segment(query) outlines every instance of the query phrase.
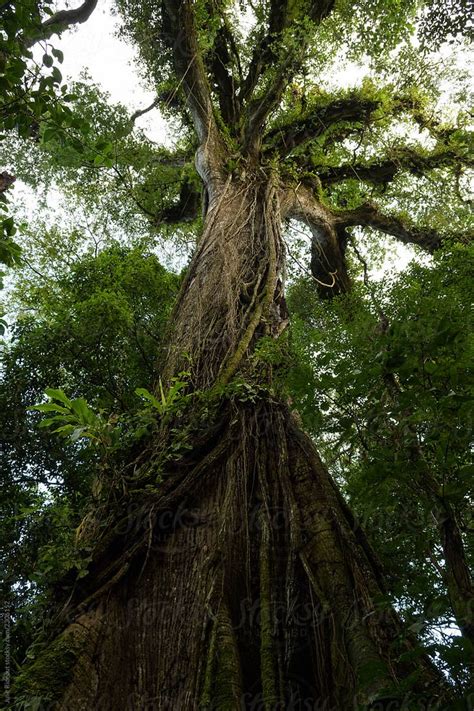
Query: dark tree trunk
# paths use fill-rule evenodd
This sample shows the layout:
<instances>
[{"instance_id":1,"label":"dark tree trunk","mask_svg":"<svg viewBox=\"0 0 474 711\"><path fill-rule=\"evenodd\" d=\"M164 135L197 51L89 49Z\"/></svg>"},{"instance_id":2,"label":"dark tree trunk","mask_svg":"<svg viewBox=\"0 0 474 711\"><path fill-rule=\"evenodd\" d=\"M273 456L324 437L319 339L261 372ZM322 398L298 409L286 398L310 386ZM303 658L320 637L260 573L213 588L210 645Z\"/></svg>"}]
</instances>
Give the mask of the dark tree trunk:
<instances>
[{"instance_id":1,"label":"dark tree trunk","mask_svg":"<svg viewBox=\"0 0 474 711\"><path fill-rule=\"evenodd\" d=\"M23 674L31 695L48 694L48 679L57 674L57 654L64 660L61 681L55 685L56 709L99 709L331 709L402 708L388 698L419 694L440 700L445 692L443 683L426 658L412 653L415 644L405 636L394 610L379 605L384 592L380 569L363 533L357 526L308 437L302 433L287 406L262 385L266 370L252 359L253 344L262 336L278 336L286 322L283 288L284 261L280 233L284 195L275 181L260 174L242 181L227 181L213 197L204 232L191 265L175 313L166 372L169 377L182 369L190 370L193 389L212 390L224 385L235 375L261 386L221 399L217 415L180 464L173 466L155 492L144 493L138 514L125 514L126 530L116 530L95 560L81 593L78 588L67 606L68 624L42 657Z\"/></svg>"}]
</instances>

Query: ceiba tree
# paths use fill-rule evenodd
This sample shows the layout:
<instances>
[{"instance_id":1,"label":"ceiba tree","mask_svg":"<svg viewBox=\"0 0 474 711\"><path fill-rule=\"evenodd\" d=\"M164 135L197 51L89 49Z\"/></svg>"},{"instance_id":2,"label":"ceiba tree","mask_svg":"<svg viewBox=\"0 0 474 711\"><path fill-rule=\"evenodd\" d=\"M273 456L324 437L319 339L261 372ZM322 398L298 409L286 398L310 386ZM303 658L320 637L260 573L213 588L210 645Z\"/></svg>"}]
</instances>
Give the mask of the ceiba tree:
<instances>
[{"instance_id":1,"label":"ceiba tree","mask_svg":"<svg viewBox=\"0 0 474 711\"><path fill-rule=\"evenodd\" d=\"M288 220L297 220L311 230L311 273L322 299L344 292L352 286L346 260L351 227L369 227L433 252L449 234L382 209L374 200L345 205L337 200L337 187L353 179L382 190L401 174L423 176L435 169L459 171L470 160L458 146L459 129L439 122L416 92L399 93L373 86L334 95L318 90L317 53L339 25L351 28L351 16L375 24L372 39L392 27L394 46L407 27L416 3L380 2L369 8L330 0L300 0L239 3L201 0L166 0L142 3L120 0L126 30L138 44L147 71L159 88L155 106L178 113L195 134L195 164L201 185L198 191L184 170L181 153L174 164L183 175L179 197L166 211L145 210L154 223L181 224L202 215L203 226L171 319L162 377L164 390L183 371L192 407L162 423L155 438L136 456L118 485L109 471L101 473L111 495L88 517L81 534L94 544L88 574L75 582L57 613L56 636L20 677L24 695L47 697L54 685L54 706L61 709L330 708L417 708L421 697L449 704L449 687L428 658L416 652L415 641L404 630L395 610L380 603L387 591L376 556L290 406L273 387L272 366L255 357L259 342L282 338L289 319L285 299L285 247L281 231ZM400 118L427 132L429 147L417 150L408 142L386 155L378 144L364 161L332 164L318 158L345 141L360 140L367 127L386 126ZM472 594L454 518L439 508L440 527L457 564L451 575L459 625L470 635ZM66 14L45 21L27 45L79 20ZM188 427L187 450L173 459L165 456L180 429ZM106 530L100 526L115 489L122 488L122 497ZM258 22L246 37L245 25L249 18ZM85 3L83 20L96 3ZM153 486L159 468L161 481Z\"/></svg>"}]
</instances>

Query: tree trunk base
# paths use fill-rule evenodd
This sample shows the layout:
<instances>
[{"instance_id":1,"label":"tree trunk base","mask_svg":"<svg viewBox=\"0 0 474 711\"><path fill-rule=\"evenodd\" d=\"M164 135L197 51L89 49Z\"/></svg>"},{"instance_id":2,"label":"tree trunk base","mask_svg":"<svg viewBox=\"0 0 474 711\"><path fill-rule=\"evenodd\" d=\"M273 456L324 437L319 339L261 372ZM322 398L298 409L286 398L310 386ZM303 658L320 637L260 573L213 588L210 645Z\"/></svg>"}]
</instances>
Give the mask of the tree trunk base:
<instances>
[{"instance_id":1,"label":"tree trunk base","mask_svg":"<svg viewBox=\"0 0 474 711\"><path fill-rule=\"evenodd\" d=\"M309 439L299 431L286 407L263 397L255 403L228 403L222 427L198 462L184 474L171 476L153 503L142 510L138 529L121 537L121 563L116 574L95 569L102 586L80 604L74 603L76 618L60 637L59 652L72 639L70 668L54 707L66 711L121 709L316 709L409 708L400 704L413 694L440 695L441 679L423 656L404 663L398 658L415 647L403 634L394 610L381 605L383 586L376 560L361 530L356 525ZM47 674L38 675L39 659L22 675L30 694L49 696ZM50 672L55 675L54 652L49 655ZM134 547L138 532L143 545Z\"/></svg>"}]
</instances>

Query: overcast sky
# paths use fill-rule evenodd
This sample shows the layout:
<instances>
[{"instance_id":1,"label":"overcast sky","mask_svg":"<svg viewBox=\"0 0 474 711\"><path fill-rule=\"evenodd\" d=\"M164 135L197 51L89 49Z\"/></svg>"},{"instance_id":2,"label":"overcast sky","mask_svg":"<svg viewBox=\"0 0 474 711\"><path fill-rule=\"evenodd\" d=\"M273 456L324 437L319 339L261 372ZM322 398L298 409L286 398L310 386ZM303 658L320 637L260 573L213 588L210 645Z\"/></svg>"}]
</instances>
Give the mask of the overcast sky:
<instances>
[{"instance_id":1,"label":"overcast sky","mask_svg":"<svg viewBox=\"0 0 474 711\"><path fill-rule=\"evenodd\" d=\"M116 34L120 23L118 18L112 15L113 3L108 0L99 0L97 7L86 23L64 33L61 40L54 38L54 46L63 51L64 61L61 69L63 76L78 79L82 70L86 68L94 81L111 94L111 101L123 103L133 111L150 105L155 97L152 91L146 90L141 84L135 66L136 50ZM157 110L137 119L137 125L145 129L150 138L161 141L165 140L166 127Z\"/></svg>"}]
</instances>

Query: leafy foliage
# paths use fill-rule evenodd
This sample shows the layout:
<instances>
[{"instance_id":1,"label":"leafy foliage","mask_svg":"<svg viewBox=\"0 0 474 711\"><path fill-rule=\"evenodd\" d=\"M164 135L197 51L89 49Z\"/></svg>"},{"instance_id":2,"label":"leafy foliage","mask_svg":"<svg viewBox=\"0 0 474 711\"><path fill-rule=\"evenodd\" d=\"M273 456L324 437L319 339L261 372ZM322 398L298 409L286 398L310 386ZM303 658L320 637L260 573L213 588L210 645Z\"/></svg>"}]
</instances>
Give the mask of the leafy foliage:
<instances>
[{"instance_id":1,"label":"leafy foliage","mask_svg":"<svg viewBox=\"0 0 474 711\"><path fill-rule=\"evenodd\" d=\"M12 631L12 658L19 664L31 640L33 626L41 621L41 610L52 584L68 572L80 577L87 567L89 551L75 545L75 532L90 498L97 468L109 466L115 450L132 440L122 440L123 431L117 424L121 416L127 422L140 407L140 400L133 394L136 387L146 385L151 388L159 370L157 355L179 280L176 276L165 271L154 255L114 245L98 254L88 253L41 283L24 283L17 291L15 300L20 312L11 328L11 339L3 347L0 392L3 444L0 466L3 480L1 492L2 528L0 546L3 575L1 593L4 604L15 611L15 625ZM46 412L69 441L65 446L41 426L37 411ZM42 398L45 388L52 401L35 407ZM141 425L149 425L152 420L141 417ZM95 448L86 446L88 440L96 444ZM62 389L73 395L67 398Z\"/></svg>"},{"instance_id":2,"label":"leafy foliage","mask_svg":"<svg viewBox=\"0 0 474 711\"><path fill-rule=\"evenodd\" d=\"M5 2L0 9L1 26L0 39L0 146L5 152L3 161L8 152L8 138L12 136L46 143L67 130L84 128L85 123L75 116L68 104L71 98L68 94L67 85L62 82L62 75L58 65L63 62L63 53L45 40L43 44L44 53L41 60L34 56L31 47L42 26L42 18L54 15L50 0L38 3L27 0L20 2ZM4 190L0 188L0 211L7 214L0 217L0 262L12 267L20 262L20 250L18 244L12 239L16 232L13 216L8 215L8 202Z\"/></svg>"}]
</instances>

